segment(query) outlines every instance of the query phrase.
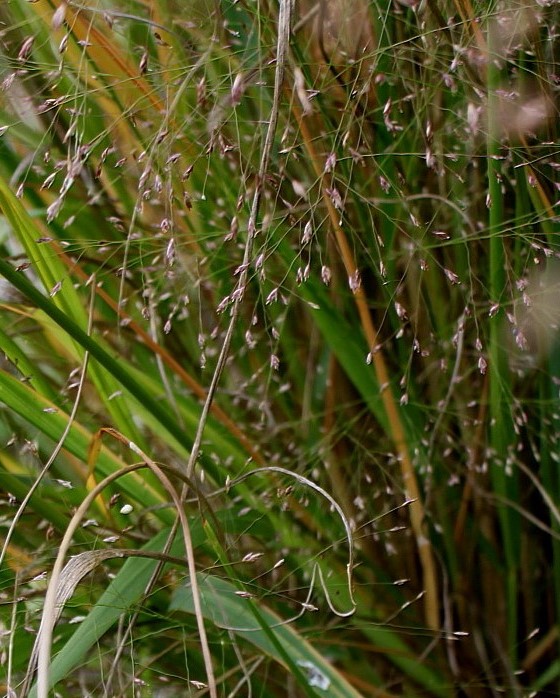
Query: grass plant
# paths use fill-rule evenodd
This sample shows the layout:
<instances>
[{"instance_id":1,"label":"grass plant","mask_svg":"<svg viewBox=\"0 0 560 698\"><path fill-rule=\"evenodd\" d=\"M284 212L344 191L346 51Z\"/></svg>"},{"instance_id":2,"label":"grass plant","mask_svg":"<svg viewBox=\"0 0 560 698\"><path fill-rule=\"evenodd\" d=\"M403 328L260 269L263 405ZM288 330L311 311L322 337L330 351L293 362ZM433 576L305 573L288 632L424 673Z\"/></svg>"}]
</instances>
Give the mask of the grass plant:
<instances>
[{"instance_id":1,"label":"grass plant","mask_svg":"<svg viewBox=\"0 0 560 698\"><path fill-rule=\"evenodd\" d=\"M558 3L454 0L190 0L10 0L0 5L0 512L0 689L6 696L330 696L337 697L552 695L560 691L558 609L560 594L559 362L558 129Z\"/></svg>"}]
</instances>

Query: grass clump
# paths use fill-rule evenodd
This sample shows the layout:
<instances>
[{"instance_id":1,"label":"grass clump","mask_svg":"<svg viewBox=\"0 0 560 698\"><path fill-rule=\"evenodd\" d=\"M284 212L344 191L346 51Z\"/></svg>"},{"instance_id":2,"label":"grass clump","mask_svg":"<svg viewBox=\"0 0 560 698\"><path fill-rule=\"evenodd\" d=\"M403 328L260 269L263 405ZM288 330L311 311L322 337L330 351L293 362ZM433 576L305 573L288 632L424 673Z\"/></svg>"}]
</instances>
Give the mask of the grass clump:
<instances>
[{"instance_id":1,"label":"grass clump","mask_svg":"<svg viewBox=\"0 0 560 698\"><path fill-rule=\"evenodd\" d=\"M1 255L0 478L2 482L2 689L9 696L104 695L431 696L532 695L559 690L557 602L560 594L558 443L558 282L556 8L555 4L331 0L291 2L172 2L15 0L0 7L0 234Z\"/></svg>"}]
</instances>

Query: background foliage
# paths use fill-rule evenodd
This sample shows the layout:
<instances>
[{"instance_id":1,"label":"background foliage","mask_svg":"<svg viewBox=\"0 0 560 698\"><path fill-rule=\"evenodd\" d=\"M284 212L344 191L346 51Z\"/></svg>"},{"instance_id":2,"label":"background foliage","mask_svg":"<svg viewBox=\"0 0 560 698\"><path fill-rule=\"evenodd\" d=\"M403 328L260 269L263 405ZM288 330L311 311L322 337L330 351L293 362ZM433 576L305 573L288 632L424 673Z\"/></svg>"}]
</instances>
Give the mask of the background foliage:
<instances>
[{"instance_id":1,"label":"background foliage","mask_svg":"<svg viewBox=\"0 0 560 698\"><path fill-rule=\"evenodd\" d=\"M7 696L42 695L55 683L58 695L475 696L556 694L559 688L558 603L560 596L558 270L558 4L554 2L302 0L294 6L289 37L281 32L289 4L257 0L86 0L10 0L0 5L0 229L1 261L0 469L2 535L0 677ZM48 626L53 622L51 678Z\"/></svg>"}]
</instances>

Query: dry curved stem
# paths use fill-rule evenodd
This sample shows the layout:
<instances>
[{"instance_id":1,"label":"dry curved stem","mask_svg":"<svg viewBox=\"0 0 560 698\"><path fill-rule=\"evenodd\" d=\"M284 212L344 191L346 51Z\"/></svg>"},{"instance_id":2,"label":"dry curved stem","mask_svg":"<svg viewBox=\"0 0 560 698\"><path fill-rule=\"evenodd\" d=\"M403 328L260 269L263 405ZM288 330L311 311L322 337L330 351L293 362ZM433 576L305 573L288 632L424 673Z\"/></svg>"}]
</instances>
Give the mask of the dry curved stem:
<instances>
[{"instance_id":1,"label":"dry curved stem","mask_svg":"<svg viewBox=\"0 0 560 698\"><path fill-rule=\"evenodd\" d=\"M152 551L124 548L110 548L98 550L88 550L71 557L65 565L61 573L57 590L55 616L55 625L59 619L65 604L72 596L78 584L100 564L111 559L122 559L132 557L141 557L182 566L186 566L185 559ZM32 657L36 657L36 649L33 650L31 663L35 663Z\"/></svg>"},{"instance_id":2,"label":"dry curved stem","mask_svg":"<svg viewBox=\"0 0 560 698\"><path fill-rule=\"evenodd\" d=\"M60 546L46 594L38 640L37 698L48 698L49 686L49 671L52 636L57 614L57 597L65 558L76 530L92 502L109 484L118 478L141 467L149 467L160 480L175 504L182 529L187 557L187 563L191 580L198 628L207 677L210 697L217 698L216 685L201 608L197 582L194 552L188 521L177 492L161 468L157 465L132 442L128 441L116 430L108 429L106 431L125 444L137 455L143 459L143 463L124 468L108 476L89 493L77 510L69 524Z\"/></svg>"},{"instance_id":3,"label":"dry curved stem","mask_svg":"<svg viewBox=\"0 0 560 698\"><path fill-rule=\"evenodd\" d=\"M391 387L389 374L382 350L377 350L378 334L369 310L367 297L362 286L358 284L353 287L354 298L367 344L370 350L383 405L387 417L391 437L396 449L406 496L411 500L410 509L410 518L422 569L423 583L425 594L425 620L431 630L440 630L438 589L436 568L424 521L425 513L416 476L407 443L405 431ZM347 276L353 280L358 278L358 270L351 247L339 221L340 217L324 187L322 187L322 196ZM318 181L323 182L324 169L315 150L312 137L302 113L296 104L292 102L292 108L303 138L304 145L307 151Z\"/></svg>"},{"instance_id":4,"label":"dry curved stem","mask_svg":"<svg viewBox=\"0 0 560 698\"><path fill-rule=\"evenodd\" d=\"M266 466L266 467L249 471L238 477L226 485L226 489L230 488L252 476L266 472L276 472L294 479L317 492L326 499L339 516L344 526L348 548L348 561L346 567L347 581L349 597L352 605L351 609L343 612L336 609L330 597L321 569L318 565L314 566L307 603L309 603L314 584L315 576L317 574L330 610L339 617L348 617L354 614L357 605L353 595L353 583L354 551L353 536L350 523L337 501L325 490L314 482L299 474L278 466ZM302 613L283 623L291 622L302 615ZM304 604L302 612L306 609Z\"/></svg>"},{"instance_id":5,"label":"dry curved stem","mask_svg":"<svg viewBox=\"0 0 560 698\"><path fill-rule=\"evenodd\" d=\"M348 612L340 612L335 609L330 598L320 566L316 563L313 567L309 588L305 601L301 602L301 610L295 615L289 618L273 624L267 624L267 628L270 630L287 625L292 624L310 610L317 611L318 609L311 602L315 586L316 577L318 577L329 607L334 614L343 618L353 615L355 611L355 607ZM251 626L244 627L227 625L216 622L217 626L234 633L243 633L262 632L262 628Z\"/></svg>"},{"instance_id":6,"label":"dry curved stem","mask_svg":"<svg viewBox=\"0 0 560 698\"><path fill-rule=\"evenodd\" d=\"M91 490L82 502L69 523L59 549L45 598L40 626L20 694L24 697L27 695L36 664L40 663L42 655L44 679L48 682L48 668L50 660L50 650L52 642L52 634L57 617L58 591L64 563L64 559L71 543L72 538L81 520L97 496L112 482L125 475L147 466L143 463L138 463L126 467L112 473L104 479ZM43 692L43 696L49 695L47 686L47 693Z\"/></svg>"},{"instance_id":7,"label":"dry curved stem","mask_svg":"<svg viewBox=\"0 0 560 698\"><path fill-rule=\"evenodd\" d=\"M125 644L135 624L140 611L135 611L127 624L127 627L116 645L112 663L106 678L105 683L104 697L112 696L111 688L113 677L125 648ZM196 483L189 479L183 472L169 466L160 463L159 467L172 473L177 478L183 481L184 485L196 493L196 498L193 499L202 510L201 504L204 506L204 513L215 522L215 530L219 537L219 527L215 519L215 515L205 496L197 487ZM173 535L169 535L163 550L157 554L158 563L152 573L143 593L144 599L149 595L161 573L164 562L177 560L167 554L171 545L174 536L177 529L176 524L177 518L171 531ZM102 435L107 430L101 430Z\"/></svg>"},{"instance_id":8,"label":"dry curved stem","mask_svg":"<svg viewBox=\"0 0 560 698\"><path fill-rule=\"evenodd\" d=\"M194 606L199 636L207 677L209 691L211 698L217 698L217 689L213 669L211 656L204 623L198 585L196 575L196 564L190 528L182 503L181 499L170 481L160 468L137 446L133 442L129 442L128 446L135 453L140 456L157 476L173 498L181 524L185 545Z\"/></svg>"},{"instance_id":9,"label":"dry curved stem","mask_svg":"<svg viewBox=\"0 0 560 698\"><path fill-rule=\"evenodd\" d=\"M291 22L292 0L280 0L278 27L275 79L273 100L260 162L247 230L247 235L240 275L235 289L231 296L233 300L231 309L230 318L224 339L204 402L186 468L187 479L193 477L200 450L205 427L214 402L215 393L227 361L234 330L240 311L240 307L248 280L254 242L257 232L257 223L265 180L271 156L277 125L280 99L284 77L285 64L288 52ZM191 575L193 582L193 595L199 628L204 626L201 612L196 576ZM165 549L168 547L180 522L176 519L169 536ZM181 492L180 502L184 502L188 493L188 486L184 485ZM215 695L216 688L213 676L214 687L209 686L211 696Z\"/></svg>"}]
</instances>

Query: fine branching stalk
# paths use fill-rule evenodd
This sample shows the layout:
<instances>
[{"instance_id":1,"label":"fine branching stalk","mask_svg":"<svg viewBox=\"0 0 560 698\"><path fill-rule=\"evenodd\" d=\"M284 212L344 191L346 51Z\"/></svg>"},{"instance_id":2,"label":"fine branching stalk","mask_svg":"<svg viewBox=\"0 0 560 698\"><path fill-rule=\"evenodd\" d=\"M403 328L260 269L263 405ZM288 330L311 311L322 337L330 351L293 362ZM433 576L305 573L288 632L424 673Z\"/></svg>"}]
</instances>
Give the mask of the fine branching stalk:
<instances>
[{"instance_id":1,"label":"fine branching stalk","mask_svg":"<svg viewBox=\"0 0 560 698\"><path fill-rule=\"evenodd\" d=\"M11 0L0 4L0 626L0 695L151 693L352 698L398 694L436 697L557 693L560 568L560 494L559 201L556 3L465 0L311 0L103 2Z\"/></svg>"},{"instance_id":2,"label":"fine branching stalk","mask_svg":"<svg viewBox=\"0 0 560 698\"><path fill-rule=\"evenodd\" d=\"M371 355L381 396L401 470L404 491L410 502L410 518L423 571L424 600L426 625L436 632L440 627L440 617L436 568L426 527L425 513L414 467L410 456L407 438L392 389L390 376L379 343L378 334L369 311L368 300L360 280L360 275L350 246L340 223L339 215L327 193L322 189L323 200L328 212L330 222L353 294L365 339ZM320 162L313 146L313 141L305 120L298 107L294 104L292 108L301 131L306 149L318 180L322 182L324 168Z\"/></svg>"},{"instance_id":3,"label":"fine branching stalk","mask_svg":"<svg viewBox=\"0 0 560 698\"><path fill-rule=\"evenodd\" d=\"M277 128L279 110L290 38L292 5L292 0L280 0L278 22L274 85L274 92L264 141L262 149L256 184L247 225L246 238L240 274L235 288L231 295L231 304L230 317L205 401L202 410L186 469L187 477L192 477L198 457L205 427L216 390L228 358L233 335L248 282L251 267L255 237L258 233L258 222L261 199L269 166Z\"/></svg>"}]
</instances>

